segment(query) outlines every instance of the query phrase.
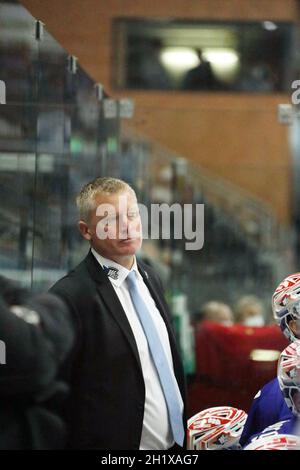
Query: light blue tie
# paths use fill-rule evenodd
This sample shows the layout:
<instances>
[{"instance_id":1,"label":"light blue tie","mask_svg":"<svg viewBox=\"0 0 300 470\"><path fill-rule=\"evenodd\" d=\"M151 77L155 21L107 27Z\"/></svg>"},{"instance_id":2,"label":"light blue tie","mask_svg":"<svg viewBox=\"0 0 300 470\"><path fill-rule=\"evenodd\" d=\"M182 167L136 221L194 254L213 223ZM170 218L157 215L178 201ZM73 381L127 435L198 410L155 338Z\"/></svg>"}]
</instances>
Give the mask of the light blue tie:
<instances>
[{"instance_id":1,"label":"light blue tie","mask_svg":"<svg viewBox=\"0 0 300 470\"><path fill-rule=\"evenodd\" d=\"M133 271L128 274L127 279L129 290L133 304L138 315L148 342L149 349L158 374L167 405L169 415L169 419L173 435L174 441L182 447L184 439L184 430L181 410L174 381L176 379L168 363L165 352L153 321L149 312L138 290L136 282L136 273Z\"/></svg>"}]
</instances>

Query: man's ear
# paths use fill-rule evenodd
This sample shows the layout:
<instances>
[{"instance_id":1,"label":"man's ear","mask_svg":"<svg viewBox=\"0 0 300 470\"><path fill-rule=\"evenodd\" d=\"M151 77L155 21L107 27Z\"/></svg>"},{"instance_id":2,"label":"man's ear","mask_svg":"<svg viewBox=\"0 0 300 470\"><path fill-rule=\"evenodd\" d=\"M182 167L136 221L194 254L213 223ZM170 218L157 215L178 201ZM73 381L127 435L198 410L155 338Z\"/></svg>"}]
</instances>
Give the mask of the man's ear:
<instances>
[{"instance_id":1,"label":"man's ear","mask_svg":"<svg viewBox=\"0 0 300 470\"><path fill-rule=\"evenodd\" d=\"M88 225L84 221L80 220L78 223L78 227L81 234L86 240L90 241L92 237L91 233L90 233Z\"/></svg>"}]
</instances>

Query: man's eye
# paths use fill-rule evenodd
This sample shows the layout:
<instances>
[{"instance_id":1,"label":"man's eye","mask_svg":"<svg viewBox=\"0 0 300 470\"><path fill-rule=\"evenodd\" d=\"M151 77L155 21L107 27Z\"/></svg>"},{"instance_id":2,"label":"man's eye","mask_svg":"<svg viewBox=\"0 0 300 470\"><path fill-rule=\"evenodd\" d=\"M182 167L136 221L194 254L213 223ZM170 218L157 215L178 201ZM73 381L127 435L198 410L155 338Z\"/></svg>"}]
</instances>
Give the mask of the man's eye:
<instances>
[{"instance_id":1,"label":"man's eye","mask_svg":"<svg viewBox=\"0 0 300 470\"><path fill-rule=\"evenodd\" d=\"M137 211L133 212L128 213L128 219L132 220L138 216L139 212Z\"/></svg>"},{"instance_id":2,"label":"man's eye","mask_svg":"<svg viewBox=\"0 0 300 470\"><path fill-rule=\"evenodd\" d=\"M106 219L108 225L109 224L117 222L116 221L116 217L111 217Z\"/></svg>"}]
</instances>

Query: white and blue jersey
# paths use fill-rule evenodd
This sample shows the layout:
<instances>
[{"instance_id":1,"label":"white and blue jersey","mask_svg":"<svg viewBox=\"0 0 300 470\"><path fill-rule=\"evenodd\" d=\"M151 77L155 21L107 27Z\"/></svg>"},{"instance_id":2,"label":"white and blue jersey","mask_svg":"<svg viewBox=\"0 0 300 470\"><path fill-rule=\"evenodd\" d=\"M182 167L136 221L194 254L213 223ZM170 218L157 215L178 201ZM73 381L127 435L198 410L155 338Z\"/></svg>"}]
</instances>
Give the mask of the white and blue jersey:
<instances>
[{"instance_id":1,"label":"white and blue jersey","mask_svg":"<svg viewBox=\"0 0 300 470\"><path fill-rule=\"evenodd\" d=\"M251 437L260 433L273 424L292 419L294 416L286 404L279 386L278 379L275 378L264 386L257 394L254 399L250 408L240 441L241 446L244 447L249 442Z\"/></svg>"}]
</instances>

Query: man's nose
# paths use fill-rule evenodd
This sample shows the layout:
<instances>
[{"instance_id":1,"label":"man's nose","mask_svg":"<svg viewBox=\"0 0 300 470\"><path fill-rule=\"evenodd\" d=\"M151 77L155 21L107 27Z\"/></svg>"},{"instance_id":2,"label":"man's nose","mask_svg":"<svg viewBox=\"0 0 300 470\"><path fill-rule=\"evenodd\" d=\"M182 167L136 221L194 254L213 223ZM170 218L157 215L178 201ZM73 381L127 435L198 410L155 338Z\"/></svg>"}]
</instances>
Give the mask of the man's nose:
<instances>
[{"instance_id":1,"label":"man's nose","mask_svg":"<svg viewBox=\"0 0 300 470\"><path fill-rule=\"evenodd\" d=\"M119 229L121 233L127 233L128 229L128 219L127 215L124 215L119 217Z\"/></svg>"}]
</instances>

